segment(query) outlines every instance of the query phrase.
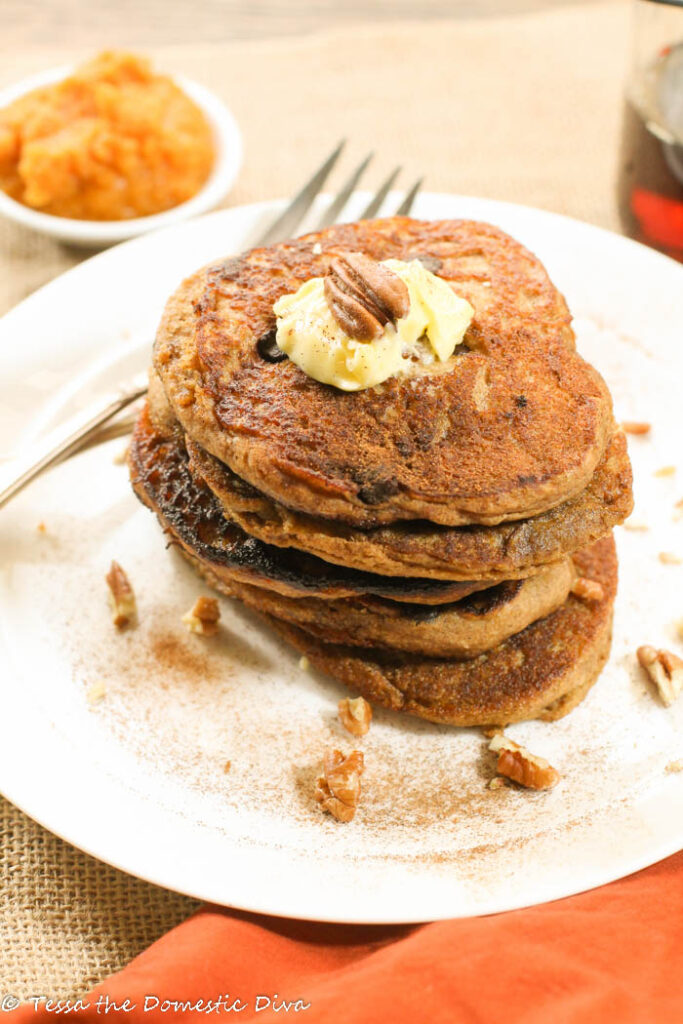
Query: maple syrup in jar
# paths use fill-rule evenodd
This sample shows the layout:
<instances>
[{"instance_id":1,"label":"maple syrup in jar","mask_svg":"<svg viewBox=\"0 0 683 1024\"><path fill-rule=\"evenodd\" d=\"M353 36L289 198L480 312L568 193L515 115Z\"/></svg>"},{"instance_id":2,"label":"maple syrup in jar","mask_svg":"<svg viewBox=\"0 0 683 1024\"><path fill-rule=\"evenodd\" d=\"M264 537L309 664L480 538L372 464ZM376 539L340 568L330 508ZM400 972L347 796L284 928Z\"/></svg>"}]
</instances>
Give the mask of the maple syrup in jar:
<instances>
[{"instance_id":1,"label":"maple syrup in jar","mask_svg":"<svg viewBox=\"0 0 683 1024\"><path fill-rule=\"evenodd\" d=\"M632 72L625 97L618 191L620 217L624 231L633 238L683 261L683 0L637 0L635 16L635 48Z\"/></svg>"}]
</instances>

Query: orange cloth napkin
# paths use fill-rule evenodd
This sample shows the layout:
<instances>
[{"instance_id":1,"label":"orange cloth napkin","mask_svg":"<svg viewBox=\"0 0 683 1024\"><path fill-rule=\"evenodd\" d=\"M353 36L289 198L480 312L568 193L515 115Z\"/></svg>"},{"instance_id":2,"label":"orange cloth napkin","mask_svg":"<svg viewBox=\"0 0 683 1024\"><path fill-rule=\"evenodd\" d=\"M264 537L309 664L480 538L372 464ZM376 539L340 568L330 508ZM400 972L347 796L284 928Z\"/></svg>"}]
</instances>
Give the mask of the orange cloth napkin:
<instances>
[{"instance_id":1,"label":"orange cloth napkin","mask_svg":"<svg viewBox=\"0 0 683 1024\"><path fill-rule=\"evenodd\" d=\"M271 918L207 907L166 935L85 998L86 1008L69 1015L91 1022L115 1018L135 1024L188 1020L295 1021L337 1024L569 1024L672 1024L683 1021L683 978L679 957L683 942L683 852L652 867L608 886L554 903L493 916L398 927L331 925ZM55 1020L56 1010L27 1004L4 1017L10 1024ZM301 1000L299 1010L281 1006ZM205 1004L223 999L217 1010ZM187 1008L175 1007L175 1002L196 1004Z\"/></svg>"}]
</instances>

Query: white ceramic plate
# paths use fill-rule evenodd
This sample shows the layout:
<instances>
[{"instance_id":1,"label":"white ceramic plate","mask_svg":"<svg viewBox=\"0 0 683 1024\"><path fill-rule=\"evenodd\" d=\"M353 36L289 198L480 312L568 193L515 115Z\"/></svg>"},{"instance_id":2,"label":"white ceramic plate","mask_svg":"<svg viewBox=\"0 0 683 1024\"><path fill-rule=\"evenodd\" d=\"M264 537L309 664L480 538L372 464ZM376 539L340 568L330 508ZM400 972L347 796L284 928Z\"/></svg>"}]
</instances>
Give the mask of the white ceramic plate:
<instances>
[{"instance_id":1,"label":"white ceramic plate","mask_svg":"<svg viewBox=\"0 0 683 1024\"><path fill-rule=\"evenodd\" d=\"M184 221L213 209L228 193L237 178L242 162L242 136L235 117L222 100L204 86L180 76L174 76L175 81L203 112L212 128L216 150L216 157L211 175L198 193L185 202L158 214L121 221L89 221L54 216L28 207L16 201L0 190L0 214L29 228L76 246L92 248L110 245ZM44 71L0 91L0 109L32 90L60 81L74 70L74 66L65 66Z\"/></svg>"},{"instance_id":2,"label":"white ceramic plate","mask_svg":"<svg viewBox=\"0 0 683 1024\"><path fill-rule=\"evenodd\" d=\"M683 701L667 710L655 700L634 663L634 649L644 641L682 651L673 624L683 615L681 566L661 564L658 551L683 552L683 521L674 523L674 504L683 494L683 474L655 476L659 467L681 464L680 404L683 267L629 241L563 217L502 203L443 195L424 195L414 211L424 217L475 217L499 224L538 253L573 308L580 349L607 376L619 418L652 420L651 436L632 439L637 515L649 524L648 532L618 531L621 573L612 658L585 702L562 722L521 724L508 732L559 767L563 782L549 794L487 789L491 770L480 731L445 728L378 710L364 746L367 764L362 805L355 821L345 827L320 814L311 795L322 752L329 743L350 745L335 721L340 685L299 668L298 659L241 606L222 599L223 636L210 642L186 633L179 617L205 587L164 541L155 520L131 495L124 466L114 463L122 441L85 453L42 478L0 514L0 625L3 647L0 675L0 790L46 827L100 858L148 880L216 902L274 914L339 921L397 922L489 913L562 897L609 881L662 858L683 845L683 776L666 770L683 755ZM145 361L164 299L182 277L201 264L242 248L273 209L263 205L220 212L101 254L39 291L0 322L0 435L5 448L29 439ZM138 593L140 626L117 636L109 620L103 577L112 557L124 564ZM107 691L95 705L86 696L95 683Z\"/></svg>"}]
</instances>

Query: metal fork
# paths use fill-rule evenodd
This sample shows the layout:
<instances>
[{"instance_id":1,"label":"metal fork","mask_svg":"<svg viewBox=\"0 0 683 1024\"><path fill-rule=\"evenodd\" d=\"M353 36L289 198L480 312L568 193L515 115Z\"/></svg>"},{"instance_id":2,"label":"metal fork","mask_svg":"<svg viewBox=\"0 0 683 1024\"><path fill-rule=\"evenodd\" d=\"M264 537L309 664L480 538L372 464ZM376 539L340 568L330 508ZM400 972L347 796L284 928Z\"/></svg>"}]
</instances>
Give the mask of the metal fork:
<instances>
[{"instance_id":1,"label":"metal fork","mask_svg":"<svg viewBox=\"0 0 683 1024\"><path fill-rule=\"evenodd\" d=\"M0 492L0 509L41 473L84 448L127 433L133 425L135 417L130 415L119 418L119 414L145 395L147 389L144 375L139 374L119 389L116 394L104 397L93 406L75 416L44 438L19 460L13 460L13 479ZM317 198L346 145L343 139L284 209L252 244L262 246L292 237ZM327 206L312 230L320 230L337 222L374 155L370 152L354 170ZM402 168L396 167L379 187L358 218L369 219L377 215ZM395 211L395 215L408 215L424 179L417 179L409 189Z\"/></svg>"},{"instance_id":2,"label":"metal fork","mask_svg":"<svg viewBox=\"0 0 683 1024\"><path fill-rule=\"evenodd\" d=\"M311 207L344 149L346 140L341 140L335 149L311 178L292 199L287 207L257 239L255 245L266 245L292 237ZM371 151L364 159L341 187L312 230L320 230L337 222L374 155ZM370 219L376 216L402 169L400 166L394 168L359 216L359 220ZM394 215L408 215L424 180L420 177L411 187L396 210Z\"/></svg>"}]
</instances>

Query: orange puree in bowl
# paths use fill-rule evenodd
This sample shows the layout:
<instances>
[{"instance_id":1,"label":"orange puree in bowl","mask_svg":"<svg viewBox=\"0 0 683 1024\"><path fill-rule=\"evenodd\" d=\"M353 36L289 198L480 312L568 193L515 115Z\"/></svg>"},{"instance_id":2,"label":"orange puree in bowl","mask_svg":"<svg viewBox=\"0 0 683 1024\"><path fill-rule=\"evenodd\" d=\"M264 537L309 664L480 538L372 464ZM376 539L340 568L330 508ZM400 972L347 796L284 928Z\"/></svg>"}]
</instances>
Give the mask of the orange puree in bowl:
<instances>
[{"instance_id":1,"label":"orange puree in bowl","mask_svg":"<svg viewBox=\"0 0 683 1024\"><path fill-rule=\"evenodd\" d=\"M60 82L24 95L0 112L0 187L15 200L40 211L58 216L91 220L120 220L162 212L192 197L203 186L211 171L215 155L211 128L200 109L169 77L152 73L148 61L127 53L105 52Z\"/></svg>"}]
</instances>

